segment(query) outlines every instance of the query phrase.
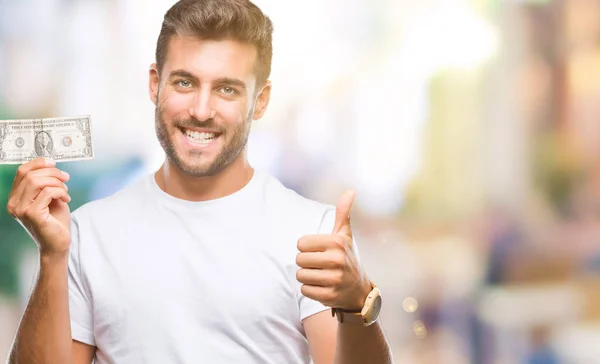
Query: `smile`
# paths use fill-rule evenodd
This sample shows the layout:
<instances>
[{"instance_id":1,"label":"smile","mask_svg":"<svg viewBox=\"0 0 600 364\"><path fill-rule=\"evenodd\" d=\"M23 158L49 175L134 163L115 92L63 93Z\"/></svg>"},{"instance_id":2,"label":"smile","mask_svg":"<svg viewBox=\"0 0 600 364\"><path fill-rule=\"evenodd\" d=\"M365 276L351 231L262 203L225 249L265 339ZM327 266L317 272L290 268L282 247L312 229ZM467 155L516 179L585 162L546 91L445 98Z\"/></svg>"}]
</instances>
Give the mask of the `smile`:
<instances>
[{"instance_id":1,"label":"smile","mask_svg":"<svg viewBox=\"0 0 600 364\"><path fill-rule=\"evenodd\" d=\"M182 131L187 140L191 143L197 145L202 146L210 144L214 140L219 137L220 134L212 132L201 132L183 128Z\"/></svg>"}]
</instances>

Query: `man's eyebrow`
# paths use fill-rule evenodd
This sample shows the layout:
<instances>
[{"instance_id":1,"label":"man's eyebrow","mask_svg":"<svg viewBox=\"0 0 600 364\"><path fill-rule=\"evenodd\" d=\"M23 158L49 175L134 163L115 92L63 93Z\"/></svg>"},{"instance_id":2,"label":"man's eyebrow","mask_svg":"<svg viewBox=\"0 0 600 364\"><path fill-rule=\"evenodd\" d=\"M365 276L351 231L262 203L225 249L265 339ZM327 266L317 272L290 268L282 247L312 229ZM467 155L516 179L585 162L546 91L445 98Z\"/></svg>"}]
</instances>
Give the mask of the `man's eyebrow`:
<instances>
[{"instance_id":1,"label":"man's eyebrow","mask_svg":"<svg viewBox=\"0 0 600 364\"><path fill-rule=\"evenodd\" d=\"M190 72L183 70L179 69L181 70L175 70L171 72L170 71L169 78L176 77L181 77L189 79L196 82L198 81L198 78Z\"/></svg>"},{"instance_id":2,"label":"man's eyebrow","mask_svg":"<svg viewBox=\"0 0 600 364\"><path fill-rule=\"evenodd\" d=\"M246 88L246 84L242 81L238 79L226 77L220 77L214 82L220 84L224 84L233 86L237 86L244 89Z\"/></svg>"}]
</instances>

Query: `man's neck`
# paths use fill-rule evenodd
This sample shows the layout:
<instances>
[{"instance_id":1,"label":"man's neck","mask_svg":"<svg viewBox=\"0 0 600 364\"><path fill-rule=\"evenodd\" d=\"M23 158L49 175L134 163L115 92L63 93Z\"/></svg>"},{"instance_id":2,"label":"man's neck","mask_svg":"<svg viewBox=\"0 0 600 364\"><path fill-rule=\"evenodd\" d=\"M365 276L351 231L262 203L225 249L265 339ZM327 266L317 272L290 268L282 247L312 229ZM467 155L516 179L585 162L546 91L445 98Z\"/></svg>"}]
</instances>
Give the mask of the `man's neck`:
<instances>
[{"instance_id":1,"label":"man's neck","mask_svg":"<svg viewBox=\"0 0 600 364\"><path fill-rule=\"evenodd\" d=\"M167 193L177 198L190 201L206 201L221 198L227 196L236 192L243 188L251 179L254 173L254 169L250 166L245 158L238 158L223 170L213 176L201 177L195 177L187 175L174 165L167 158L159 170L154 175L156 182L161 189Z\"/></svg>"}]
</instances>

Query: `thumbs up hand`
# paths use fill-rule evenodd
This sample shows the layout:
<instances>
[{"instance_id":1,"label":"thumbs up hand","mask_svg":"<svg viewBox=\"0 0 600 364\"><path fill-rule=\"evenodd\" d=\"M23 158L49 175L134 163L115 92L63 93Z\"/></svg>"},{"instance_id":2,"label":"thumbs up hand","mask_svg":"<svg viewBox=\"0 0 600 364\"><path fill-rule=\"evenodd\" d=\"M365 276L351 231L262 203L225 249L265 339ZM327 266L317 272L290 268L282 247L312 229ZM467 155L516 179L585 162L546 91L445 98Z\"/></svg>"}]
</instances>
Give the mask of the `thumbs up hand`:
<instances>
[{"instance_id":1,"label":"thumbs up hand","mask_svg":"<svg viewBox=\"0 0 600 364\"><path fill-rule=\"evenodd\" d=\"M372 288L370 282L357 259L352 248L353 243L350 222L350 212L356 193L352 191L346 191L340 198L336 208L336 218L332 234L307 235L299 239L297 247L300 252L297 256L296 263L300 268L296 274L297 280L302 284L301 291L304 296L316 300L329 307L355 311L361 310L369 293Z\"/></svg>"}]
</instances>

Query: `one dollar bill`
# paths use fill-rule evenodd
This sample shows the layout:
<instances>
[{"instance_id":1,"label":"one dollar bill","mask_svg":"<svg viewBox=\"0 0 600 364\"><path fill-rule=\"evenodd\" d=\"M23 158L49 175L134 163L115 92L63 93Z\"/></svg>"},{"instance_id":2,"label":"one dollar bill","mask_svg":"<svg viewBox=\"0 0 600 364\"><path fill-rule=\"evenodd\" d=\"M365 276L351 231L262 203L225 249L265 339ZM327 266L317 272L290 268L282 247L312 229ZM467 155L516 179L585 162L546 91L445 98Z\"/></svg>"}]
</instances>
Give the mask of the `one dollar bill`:
<instances>
[{"instance_id":1,"label":"one dollar bill","mask_svg":"<svg viewBox=\"0 0 600 364\"><path fill-rule=\"evenodd\" d=\"M58 162L94 159L90 116L81 116L79 117L71 117L36 119L10 120L0 120L0 164L21 164L39 157L45 157L53 159Z\"/></svg>"}]
</instances>

